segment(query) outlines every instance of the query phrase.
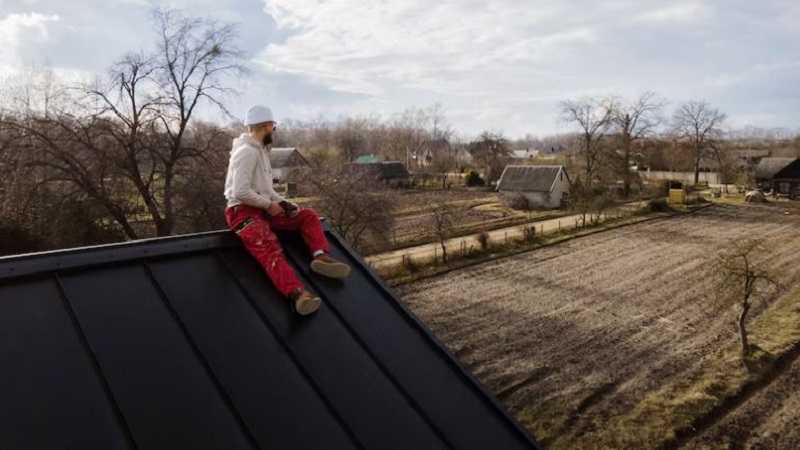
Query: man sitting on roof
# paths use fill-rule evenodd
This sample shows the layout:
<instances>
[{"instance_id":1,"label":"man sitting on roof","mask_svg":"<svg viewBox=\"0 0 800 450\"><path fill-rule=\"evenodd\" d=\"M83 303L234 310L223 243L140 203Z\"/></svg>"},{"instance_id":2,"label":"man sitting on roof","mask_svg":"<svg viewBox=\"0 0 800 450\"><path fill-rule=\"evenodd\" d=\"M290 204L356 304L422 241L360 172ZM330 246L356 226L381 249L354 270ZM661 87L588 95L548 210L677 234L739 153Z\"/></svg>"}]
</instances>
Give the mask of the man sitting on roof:
<instances>
[{"instance_id":1,"label":"man sitting on roof","mask_svg":"<svg viewBox=\"0 0 800 450\"><path fill-rule=\"evenodd\" d=\"M261 264L277 289L290 299L294 311L301 315L311 314L319 308L321 301L319 297L307 291L285 259L281 245L272 230L300 230L303 239L314 257L310 267L312 271L321 275L338 279L346 277L350 271L349 266L329 256L329 247L316 212L311 208L297 206L276 193L272 184L273 176L268 155L276 125L270 108L258 105L250 108L247 112L244 124L250 131L233 140L224 192L227 202L225 214L228 225L240 238L248 250Z\"/></svg>"}]
</instances>

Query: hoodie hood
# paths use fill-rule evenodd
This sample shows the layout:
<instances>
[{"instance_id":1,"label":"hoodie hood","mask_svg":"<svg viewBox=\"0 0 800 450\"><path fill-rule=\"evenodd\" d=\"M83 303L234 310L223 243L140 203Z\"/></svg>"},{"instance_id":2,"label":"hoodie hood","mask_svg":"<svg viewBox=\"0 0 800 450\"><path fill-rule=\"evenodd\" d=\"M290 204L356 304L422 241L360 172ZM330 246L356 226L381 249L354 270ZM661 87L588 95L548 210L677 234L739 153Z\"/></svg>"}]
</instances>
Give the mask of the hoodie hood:
<instances>
[{"instance_id":1,"label":"hoodie hood","mask_svg":"<svg viewBox=\"0 0 800 450\"><path fill-rule=\"evenodd\" d=\"M242 133L238 138L234 138L231 151L232 152L236 151L236 149L243 146L254 147L260 149L265 149L269 152L270 147L263 147L262 143L253 138L247 133Z\"/></svg>"}]
</instances>

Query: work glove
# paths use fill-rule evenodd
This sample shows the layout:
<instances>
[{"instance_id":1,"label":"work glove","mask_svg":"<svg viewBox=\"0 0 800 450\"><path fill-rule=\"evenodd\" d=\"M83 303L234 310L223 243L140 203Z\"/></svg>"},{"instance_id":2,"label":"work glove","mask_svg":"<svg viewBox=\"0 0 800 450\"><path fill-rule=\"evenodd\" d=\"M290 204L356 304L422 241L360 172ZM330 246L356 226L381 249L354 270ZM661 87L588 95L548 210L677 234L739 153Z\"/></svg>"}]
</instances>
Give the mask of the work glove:
<instances>
[{"instance_id":1,"label":"work glove","mask_svg":"<svg viewBox=\"0 0 800 450\"><path fill-rule=\"evenodd\" d=\"M295 217L299 212L299 206L295 203L284 200L285 201L283 201L279 203L286 213L287 217Z\"/></svg>"}]
</instances>

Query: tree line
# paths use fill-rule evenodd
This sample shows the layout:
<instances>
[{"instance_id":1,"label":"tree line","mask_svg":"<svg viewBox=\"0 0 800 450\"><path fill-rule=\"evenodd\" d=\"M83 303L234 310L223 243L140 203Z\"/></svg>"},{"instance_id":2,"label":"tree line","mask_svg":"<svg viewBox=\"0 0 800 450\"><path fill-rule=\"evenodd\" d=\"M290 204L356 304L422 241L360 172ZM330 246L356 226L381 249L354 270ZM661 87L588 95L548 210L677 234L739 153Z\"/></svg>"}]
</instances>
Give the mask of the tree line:
<instances>
[{"instance_id":1,"label":"tree line","mask_svg":"<svg viewBox=\"0 0 800 450\"><path fill-rule=\"evenodd\" d=\"M124 54L109 67L105 76L89 82L67 84L48 69L33 70L0 83L0 254L68 247L224 228L222 191L231 139L242 131L224 105L235 94L235 81L247 73L245 56L237 46L237 27L173 10L154 10L152 18L154 43L149 49ZM421 183L440 181L444 188L448 174L465 171L466 164L479 171L486 182L497 180L515 148L547 148L569 156L564 159L587 192L621 178L626 196L636 182L628 167L632 151L644 142L666 142L686 150L696 162L721 148L725 115L704 102L690 102L677 108L667 134L663 115L666 101L649 92L629 104L620 98L590 98L561 102L558 113L573 130L562 136L508 140L501 131L484 131L471 140L456 134L441 105L407 109L390 117L346 117L333 120L281 121L274 146L298 147L318 173L310 187L322 195L320 204L329 216L372 217L371 211L392 212L391 194L375 183L342 173L344 165L367 153L404 163ZM370 227L351 223L347 231L356 245L391 224L386 215L370 218ZM232 120L230 126L197 120L197 111L210 106ZM349 201L346 195L334 196L336 190L354 195L372 192L372 201Z\"/></svg>"}]
</instances>

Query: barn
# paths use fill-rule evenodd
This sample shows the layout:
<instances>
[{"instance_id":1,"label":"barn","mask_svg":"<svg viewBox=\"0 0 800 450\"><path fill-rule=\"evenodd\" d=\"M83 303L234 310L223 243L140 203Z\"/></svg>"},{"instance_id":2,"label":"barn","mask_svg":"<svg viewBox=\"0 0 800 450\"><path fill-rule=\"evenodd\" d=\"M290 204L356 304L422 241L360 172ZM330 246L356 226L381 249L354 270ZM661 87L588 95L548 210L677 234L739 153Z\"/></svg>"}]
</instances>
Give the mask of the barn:
<instances>
[{"instance_id":1,"label":"barn","mask_svg":"<svg viewBox=\"0 0 800 450\"><path fill-rule=\"evenodd\" d=\"M269 153L270 164L273 172L273 181L280 183L301 181L302 178L310 168L310 164L300 153L296 148L272 148Z\"/></svg>"},{"instance_id":2,"label":"barn","mask_svg":"<svg viewBox=\"0 0 800 450\"><path fill-rule=\"evenodd\" d=\"M756 167L755 176L757 185L761 188L776 194L792 197L800 195L800 158L762 158Z\"/></svg>"},{"instance_id":3,"label":"barn","mask_svg":"<svg viewBox=\"0 0 800 450\"><path fill-rule=\"evenodd\" d=\"M570 195L570 182L569 177L564 166L555 165L541 166L519 165L510 165L505 167L497 186L497 190L504 197L510 197L520 195L524 196L532 207L541 208L559 208Z\"/></svg>"}]
</instances>

